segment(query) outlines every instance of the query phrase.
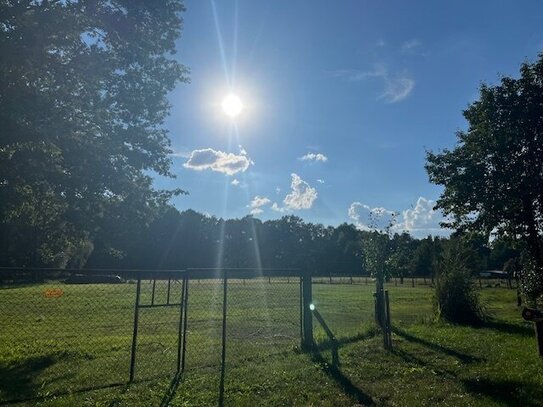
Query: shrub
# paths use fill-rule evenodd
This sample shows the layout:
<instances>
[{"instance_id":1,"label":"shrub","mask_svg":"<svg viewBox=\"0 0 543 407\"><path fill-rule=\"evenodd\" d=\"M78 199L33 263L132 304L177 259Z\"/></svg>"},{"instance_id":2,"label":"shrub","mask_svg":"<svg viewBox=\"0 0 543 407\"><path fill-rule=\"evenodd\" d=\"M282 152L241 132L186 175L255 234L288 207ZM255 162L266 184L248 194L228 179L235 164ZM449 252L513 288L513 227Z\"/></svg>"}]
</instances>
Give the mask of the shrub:
<instances>
[{"instance_id":1,"label":"shrub","mask_svg":"<svg viewBox=\"0 0 543 407\"><path fill-rule=\"evenodd\" d=\"M473 258L476 253L463 240L454 238L450 241L445 248L436 284L434 302L438 319L443 319L455 323L475 325L482 323L485 318L485 313L480 303L479 294L477 288L473 282Z\"/></svg>"}]
</instances>

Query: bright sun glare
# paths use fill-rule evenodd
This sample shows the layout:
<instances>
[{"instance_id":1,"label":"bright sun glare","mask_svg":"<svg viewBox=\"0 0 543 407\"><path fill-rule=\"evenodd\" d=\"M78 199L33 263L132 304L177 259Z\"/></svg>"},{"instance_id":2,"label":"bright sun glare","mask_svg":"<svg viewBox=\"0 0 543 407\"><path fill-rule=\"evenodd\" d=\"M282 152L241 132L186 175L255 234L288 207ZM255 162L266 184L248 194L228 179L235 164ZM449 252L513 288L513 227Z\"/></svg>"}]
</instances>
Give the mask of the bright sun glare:
<instances>
[{"instance_id":1,"label":"bright sun glare","mask_svg":"<svg viewBox=\"0 0 543 407\"><path fill-rule=\"evenodd\" d=\"M225 114L230 117L233 118L237 117L243 110L243 105L241 100L235 93L231 93L223 99L222 108Z\"/></svg>"}]
</instances>

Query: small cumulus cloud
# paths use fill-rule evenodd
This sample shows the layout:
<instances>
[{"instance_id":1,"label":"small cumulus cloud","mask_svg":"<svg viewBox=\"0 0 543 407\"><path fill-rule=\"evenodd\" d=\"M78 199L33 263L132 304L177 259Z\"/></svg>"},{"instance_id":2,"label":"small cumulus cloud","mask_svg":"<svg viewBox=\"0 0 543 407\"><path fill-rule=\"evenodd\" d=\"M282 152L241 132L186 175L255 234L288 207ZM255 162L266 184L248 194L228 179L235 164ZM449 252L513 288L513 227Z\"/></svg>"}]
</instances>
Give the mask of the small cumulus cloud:
<instances>
[{"instance_id":1,"label":"small cumulus cloud","mask_svg":"<svg viewBox=\"0 0 543 407\"><path fill-rule=\"evenodd\" d=\"M317 193L316 189L311 187L308 183L303 180L297 174L293 173L291 175L291 191L285 198L283 202L287 208L294 209L307 209L311 208L313 204L317 197Z\"/></svg>"},{"instance_id":2,"label":"small cumulus cloud","mask_svg":"<svg viewBox=\"0 0 543 407\"><path fill-rule=\"evenodd\" d=\"M305 161L325 162L328 161L328 157L321 153L308 153L298 159Z\"/></svg>"},{"instance_id":3,"label":"small cumulus cloud","mask_svg":"<svg viewBox=\"0 0 543 407\"><path fill-rule=\"evenodd\" d=\"M400 217L396 212L380 207L371 207L360 202L353 202L348 209L348 216L358 229L371 231L376 230L384 231L387 227L392 232L398 233L407 232L417 238L422 238L429 235L440 236L447 236L451 233L450 229L440 228L440 222L445 220L441 211L434 209L435 205L435 201L420 196L413 208L402 211Z\"/></svg>"},{"instance_id":4,"label":"small cumulus cloud","mask_svg":"<svg viewBox=\"0 0 543 407\"><path fill-rule=\"evenodd\" d=\"M267 205L271 202L269 198L265 197L255 196L248 206L251 209L250 212L253 215L257 215L262 213L263 211L262 207L266 206Z\"/></svg>"},{"instance_id":5,"label":"small cumulus cloud","mask_svg":"<svg viewBox=\"0 0 543 407\"><path fill-rule=\"evenodd\" d=\"M372 208L368 205L357 202L353 202L348 209L348 215L355 225L355 226L361 230L372 231L376 230L383 231L387 228L394 226L394 220L396 215L394 211L388 210L382 207L376 207Z\"/></svg>"},{"instance_id":6,"label":"small cumulus cloud","mask_svg":"<svg viewBox=\"0 0 543 407\"><path fill-rule=\"evenodd\" d=\"M419 197L414 207L403 211L402 214L402 224L400 226L411 234L416 237L424 237L428 235L449 235L452 231L449 229L440 227L440 223L444 221L445 219L441 211L435 209L436 202L432 200L423 197Z\"/></svg>"},{"instance_id":7,"label":"small cumulus cloud","mask_svg":"<svg viewBox=\"0 0 543 407\"><path fill-rule=\"evenodd\" d=\"M324 184L326 182L322 179L317 179L316 181L321 184Z\"/></svg>"},{"instance_id":8,"label":"small cumulus cloud","mask_svg":"<svg viewBox=\"0 0 543 407\"><path fill-rule=\"evenodd\" d=\"M236 186L238 186L240 184L239 180L235 179L234 178L231 182L231 185Z\"/></svg>"},{"instance_id":9,"label":"small cumulus cloud","mask_svg":"<svg viewBox=\"0 0 543 407\"><path fill-rule=\"evenodd\" d=\"M274 202L271 207L271 209L277 212L283 213L287 211L287 208L283 207L281 207L275 202Z\"/></svg>"},{"instance_id":10,"label":"small cumulus cloud","mask_svg":"<svg viewBox=\"0 0 543 407\"><path fill-rule=\"evenodd\" d=\"M210 148L194 150L190 153L187 161L182 165L186 168L201 171L209 169L213 171L220 172L230 176L240 172L244 172L254 163L247 155L244 149L240 154L228 153Z\"/></svg>"},{"instance_id":11,"label":"small cumulus cloud","mask_svg":"<svg viewBox=\"0 0 543 407\"><path fill-rule=\"evenodd\" d=\"M276 202L272 203L271 209L278 212L284 212L294 210L310 209L317 198L318 195L316 189L312 187L298 175L292 172L291 177L291 190L285 197L283 201L284 206L280 207Z\"/></svg>"}]
</instances>

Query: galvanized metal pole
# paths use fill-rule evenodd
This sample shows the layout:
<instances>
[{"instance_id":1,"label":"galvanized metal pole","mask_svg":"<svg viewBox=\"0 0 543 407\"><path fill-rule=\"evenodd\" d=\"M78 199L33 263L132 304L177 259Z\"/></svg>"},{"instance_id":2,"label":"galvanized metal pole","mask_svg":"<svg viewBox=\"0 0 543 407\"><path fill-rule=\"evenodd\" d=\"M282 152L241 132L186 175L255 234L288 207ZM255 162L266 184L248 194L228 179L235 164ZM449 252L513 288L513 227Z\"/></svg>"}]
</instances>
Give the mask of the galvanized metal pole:
<instances>
[{"instance_id":1,"label":"galvanized metal pole","mask_svg":"<svg viewBox=\"0 0 543 407\"><path fill-rule=\"evenodd\" d=\"M131 354L130 367L129 382L133 382L135 373L136 348L137 346L138 323L139 319L139 309L141 286L141 275L138 278L136 289L136 295L134 311L134 318L133 333Z\"/></svg>"}]
</instances>

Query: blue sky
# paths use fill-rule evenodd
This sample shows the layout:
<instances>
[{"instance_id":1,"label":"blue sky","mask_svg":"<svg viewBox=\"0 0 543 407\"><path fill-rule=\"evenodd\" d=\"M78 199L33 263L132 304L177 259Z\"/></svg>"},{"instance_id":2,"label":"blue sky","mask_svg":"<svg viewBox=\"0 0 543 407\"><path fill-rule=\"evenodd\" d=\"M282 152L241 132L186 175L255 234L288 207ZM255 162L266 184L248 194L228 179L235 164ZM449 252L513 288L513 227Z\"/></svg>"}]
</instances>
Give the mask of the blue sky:
<instances>
[{"instance_id":1,"label":"blue sky","mask_svg":"<svg viewBox=\"0 0 543 407\"><path fill-rule=\"evenodd\" d=\"M308 221L334 225L350 221L362 228L368 227L368 212L377 207L383 223L391 212L397 212L397 227L418 236L445 233L438 230L440 214L432 210L432 201L438 197L441 189L429 183L423 166L426 149L434 150L455 145L455 131L466 127L461 111L477 97L480 82L496 83L501 75L516 75L521 61L534 60L543 49L543 3L539 1L417 1L320 1L186 0L185 23L176 58L189 67L191 84L180 84L169 96L173 109L166 123L175 152L173 170L176 180L156 179L159 187L181 187L191 194L173 200L179 210L189 209L229 218L252 214L266 221L292 212ZM235 121L225 115L220 105L223 99L230 91L238 94L245 108Z\"/></svg>"}]
</instances>

